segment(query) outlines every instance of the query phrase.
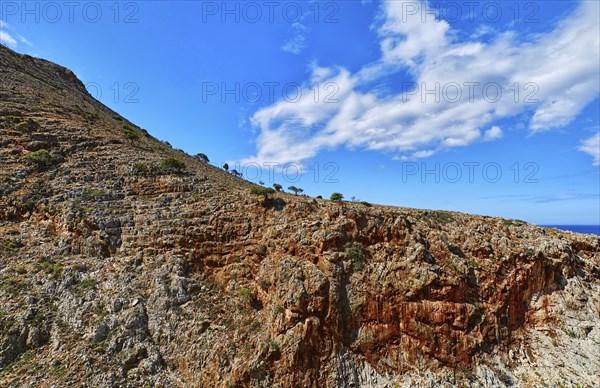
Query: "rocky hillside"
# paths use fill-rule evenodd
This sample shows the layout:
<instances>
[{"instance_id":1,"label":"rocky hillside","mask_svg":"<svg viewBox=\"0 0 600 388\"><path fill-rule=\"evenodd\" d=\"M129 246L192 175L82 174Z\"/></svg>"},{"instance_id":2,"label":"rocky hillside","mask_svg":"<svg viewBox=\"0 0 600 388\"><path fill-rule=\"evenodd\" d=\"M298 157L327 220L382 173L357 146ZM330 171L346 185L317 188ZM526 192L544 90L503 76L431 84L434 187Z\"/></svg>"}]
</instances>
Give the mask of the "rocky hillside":
<instances>
[{"instance_id":1,"label":"rocky hillside","mask_svg":"<svg viewBox=\"0 0 600 388\"><path fill-rule=\"evenodd\" d=\"M279 193L266 197L249 194L253 185L167 146L92 98L71 71L46 61L25 56L0 46L0 387L43 386L288 387L539 386L597 387L600 373L600 240L598 236L580 235L541 228L518 221L456 213L333 202Z\"/></svg>"}]
</instances>

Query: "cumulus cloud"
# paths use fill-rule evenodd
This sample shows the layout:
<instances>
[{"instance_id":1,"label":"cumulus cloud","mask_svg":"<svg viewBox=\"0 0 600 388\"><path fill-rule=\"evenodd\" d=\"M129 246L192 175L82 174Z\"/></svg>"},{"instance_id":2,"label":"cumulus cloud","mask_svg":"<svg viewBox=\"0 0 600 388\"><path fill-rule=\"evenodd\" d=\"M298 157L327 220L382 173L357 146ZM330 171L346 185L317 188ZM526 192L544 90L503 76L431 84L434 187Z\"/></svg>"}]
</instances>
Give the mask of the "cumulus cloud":
<instances>
[{"instance_id":1,"label":"cumulus cloud","mask_svg":"<svg viewBox=\"0 0 600 388\"><path fill-rule=\"evenodd\" d=\"M331 149L342 146L389 152L400 158L415 158L429 156L443 149L466 146L478 141L491 141L502 137L502 129L493 125L496 120L531 111L530 131L543 131L563 126L572 121L586 105L596 97L600 88L598 36L600 32L597 16L600 7L598 2L582 1L575 10L547 33L519 38L510 31L499 33L488 43L475 40L455 41L450 25L430 14L423 20L421 14L407 15L401 1L389 0L382 4L383 21L379 28L381 58L354 73L339 67L324 68L315 66L299 101L281 100L256 112L250 120L259 131L256 155L248 159L255 161L299 162L312 157L323 149ZM403 91L395 94L384 94L368 86L384 77L397 81ZM318 80L317 91L312 85ZM412 78L404 78L407 71Z\"/></svg>"},{"instance_id":2,"label":"cumulus cloud","mask_svg":"<svg viewBox=\"0 0 600 388\"><path fill-rule=\"evenodd\" d=\"M600 132L595 135L583 141L579 148L579 150L589 154L593 157L593 164L596 166L600 166Z\"/></svg>"}]
</instances>

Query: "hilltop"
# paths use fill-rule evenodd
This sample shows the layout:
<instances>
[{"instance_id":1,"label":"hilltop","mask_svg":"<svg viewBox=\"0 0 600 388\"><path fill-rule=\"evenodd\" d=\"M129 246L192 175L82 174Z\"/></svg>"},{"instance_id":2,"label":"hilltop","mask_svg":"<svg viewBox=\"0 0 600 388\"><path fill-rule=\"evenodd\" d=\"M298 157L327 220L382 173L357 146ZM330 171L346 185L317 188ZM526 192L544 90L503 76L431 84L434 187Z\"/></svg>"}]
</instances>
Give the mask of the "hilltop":
<instances>
[{"instance_id":1,"label":"hilltop","mask_svg":"<svg viewBox=\"0 0 600 388\"><path fill-rule=\"evenodd\" d=\"M329 201L280 193L264 196L250 194L254 185L171 147L95 100L70 70L50 62L18 54L0 45L0 386L50 386L351 387L435 386L439 385L512 386L568 385L597 386L600 363L600 237L536 227L520 221L442 211L434 211Z\"/></svg>"}]
</instances>

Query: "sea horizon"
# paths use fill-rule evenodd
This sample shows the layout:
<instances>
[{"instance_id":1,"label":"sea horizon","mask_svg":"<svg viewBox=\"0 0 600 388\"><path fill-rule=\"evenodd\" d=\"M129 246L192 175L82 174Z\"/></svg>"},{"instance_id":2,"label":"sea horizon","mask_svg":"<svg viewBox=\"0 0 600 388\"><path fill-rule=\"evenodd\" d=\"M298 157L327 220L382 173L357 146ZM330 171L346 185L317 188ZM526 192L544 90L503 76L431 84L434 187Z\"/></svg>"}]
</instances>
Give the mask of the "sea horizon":
<instances>
[{"instance_id":1,"label":"sea horizon","mask_svg":"<svg viewBox=\"0 0 600 388\"><path fill-rule=\"evenodd\" d=\"M563 225L538 225L542 227L554 228L559 229L565 231L569 231L577 233L588 234L600 235L600 225L572 225L567 224Z\"/></svg>"}]
</instances>

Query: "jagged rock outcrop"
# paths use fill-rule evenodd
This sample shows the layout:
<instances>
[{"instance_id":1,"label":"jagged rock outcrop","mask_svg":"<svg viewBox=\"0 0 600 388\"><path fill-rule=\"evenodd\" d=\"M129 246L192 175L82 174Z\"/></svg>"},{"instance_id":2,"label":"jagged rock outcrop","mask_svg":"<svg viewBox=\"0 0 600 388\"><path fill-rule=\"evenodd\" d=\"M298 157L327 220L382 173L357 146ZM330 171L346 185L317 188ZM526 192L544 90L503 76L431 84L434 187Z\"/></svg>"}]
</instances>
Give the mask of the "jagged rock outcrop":
<instances>
[{"instance_id":1,"label":"jagged rock outcrop","mask_svg":"<svg viewBox=\"0 0 600 388\"><path fill-rule=\"evenodd\" d=\"M293 387L496 386L597 386L600 370L600 237L541 228L519 221L454 213L325 201L279 193L268 199L250 194L251 184L165 145L94 100L71 72L49 62L22 56L0 46L0 386L188 386ZM184 170L163 163L169 157L185 162Z\"/></svg>"}]
</instances>

